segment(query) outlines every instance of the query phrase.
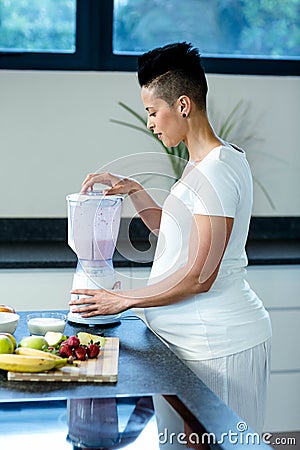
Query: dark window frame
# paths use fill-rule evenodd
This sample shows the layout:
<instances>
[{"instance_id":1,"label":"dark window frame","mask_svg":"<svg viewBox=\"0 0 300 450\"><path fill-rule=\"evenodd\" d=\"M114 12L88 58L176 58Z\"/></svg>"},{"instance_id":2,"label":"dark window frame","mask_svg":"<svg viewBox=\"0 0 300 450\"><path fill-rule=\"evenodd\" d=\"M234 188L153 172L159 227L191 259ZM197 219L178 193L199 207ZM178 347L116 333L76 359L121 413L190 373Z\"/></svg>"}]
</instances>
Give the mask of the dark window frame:
<instances>
[{"instance_id":1,"label":"dark window frame","mask_svg":"<svg viewBox=\"0 0 300 450\"><path fill-rule=\"evenodd\" d=\"M136 71L137 63L137 56L114 55L112 50L113 28L113 0L77 0L76 37L76 52L72 54L65 53L7 52L0 52L0 69L31 70L63 70L104 71ZM253 75L265 75L300 76L300 61L293 59L268 59L229 57L202 57L203 65L207 73Z\"/></svg>"}]
</instances>

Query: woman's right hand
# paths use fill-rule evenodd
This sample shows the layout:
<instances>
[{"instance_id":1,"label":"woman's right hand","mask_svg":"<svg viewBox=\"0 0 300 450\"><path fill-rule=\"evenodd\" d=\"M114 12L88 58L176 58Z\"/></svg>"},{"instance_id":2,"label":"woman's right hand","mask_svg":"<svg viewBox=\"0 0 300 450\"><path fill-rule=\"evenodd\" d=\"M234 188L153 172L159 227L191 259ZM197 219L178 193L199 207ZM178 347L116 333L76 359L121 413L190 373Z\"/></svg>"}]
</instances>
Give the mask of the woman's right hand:
<instances>
[{"instance_id":1,"label":"woman's right hand","mask_svg":"<svg viewBox=\"0 0 300 450\"><path fill-rule=\"evenodd\" d=\"M81 193L85 194L88 190L92 191L95 183L100 183L109 186L109 188L104 190L107 195L120 194L129 194L129 195L142 189L142 186L135 180L131 178L128 178L106 172L104 173L88 174L82 184Z\"/></svg>"}]
</instances>

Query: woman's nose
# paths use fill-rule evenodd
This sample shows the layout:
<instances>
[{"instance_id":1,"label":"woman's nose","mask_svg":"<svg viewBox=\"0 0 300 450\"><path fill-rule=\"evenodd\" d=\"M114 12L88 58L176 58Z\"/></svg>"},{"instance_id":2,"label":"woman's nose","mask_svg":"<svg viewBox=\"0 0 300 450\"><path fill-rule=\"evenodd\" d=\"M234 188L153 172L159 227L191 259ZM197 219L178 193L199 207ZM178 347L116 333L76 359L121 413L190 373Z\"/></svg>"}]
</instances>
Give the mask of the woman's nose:
<instances>
[{"instance_id":1,"label":"woman's nose","mask_svg":"<svg viewBox=\"0 0 300 450\"><path fill-rule=\"evenodd\" d=\"M152 131L153 131L154 127L154 126L151 120L151 117L148 117L147 120L147 128Z\"/></svg>"}]
</instances>

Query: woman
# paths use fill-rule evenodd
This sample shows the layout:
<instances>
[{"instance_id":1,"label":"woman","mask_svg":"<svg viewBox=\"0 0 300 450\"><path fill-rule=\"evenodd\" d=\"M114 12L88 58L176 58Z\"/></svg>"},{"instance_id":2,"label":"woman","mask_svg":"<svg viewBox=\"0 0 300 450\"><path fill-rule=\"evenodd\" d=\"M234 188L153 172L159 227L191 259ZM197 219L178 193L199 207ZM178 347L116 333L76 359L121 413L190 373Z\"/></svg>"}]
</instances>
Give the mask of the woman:
<instances>
[{"instance_id":1,"label":"woman","mask_svg":"<svg viewBox=\"0 0 300 450\"><path fill-rule=\"evenodd\" d=\"M148 126L167 147L176 146L183 140L189 150L189 161L180 180L174 185L163 207L159 207L137 181L108 174L89 174L82 184L82 192L92 189L95 182L108 184L107 194L128 194L142 219L152 232L158 234L158 242L149 282L146 288L129 291L76 290L72 293L90 297L71 301L72 309L86 317L101 314L115 314L131 308L144 308L146 322L195 373L241 417L258 432L262 431L268 373L268 364L270 351L271 329L269 317L260 300L245 280L245 270L247 259L245 249L252 207L252 179L245 152L239 148L223 141L216 135L209 122L206 110L207 82L197 49L186 43L176 43L147 52L139 58L138 73L143 103L148 114Z\"/></svg>"}]
</instances>

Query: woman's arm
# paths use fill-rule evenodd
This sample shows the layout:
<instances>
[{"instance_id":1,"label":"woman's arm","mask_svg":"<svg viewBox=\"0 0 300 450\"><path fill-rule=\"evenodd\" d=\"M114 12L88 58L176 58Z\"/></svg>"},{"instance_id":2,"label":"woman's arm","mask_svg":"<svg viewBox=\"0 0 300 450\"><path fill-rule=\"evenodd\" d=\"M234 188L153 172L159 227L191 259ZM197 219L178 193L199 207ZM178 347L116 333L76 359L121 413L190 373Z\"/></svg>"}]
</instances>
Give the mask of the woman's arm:
<instances>
[{"instance_id":1,"label":"woman's arm","mask_svg":"<svg viewBox=\"0 0 300 450\"><path fill-rule=\"evenodd\" d=\"M102 183L110 187L105 191L107 195L128 194L136 210L143 221L153 234L157 234L160 226L161 215L162 211L161 208L146 191L139 182L131 178L127 178L109 173L102 173L98 174L88 174L82 185L81 193L85 193L89 190L93 190L93 185L96 183Z\"/></svg>"},{"instance_id":2,"label":"woman's arm","mask_svg":"<svg viewBox=\"0 0 300 450\"><path fill-rule=\"evenodd\" d=\"M216 278L221 262L231 234L234 219L225 217L213 216L195 215L190 240L188 261L183 267L163 280L139 289L128 291L121 291L117 292L101 290L74 290L72 293L91 296L90 298L83 298L79 300L70 301L70 305L78 305L86 303L90 303L90 305L79 309L71 309L75 312L84 313L82 317L89 317L98 314L115 314L134 307L145 308L149 307L164 306L178 302L197 294L209 291Z\"/></svg>"}]
</instances>

